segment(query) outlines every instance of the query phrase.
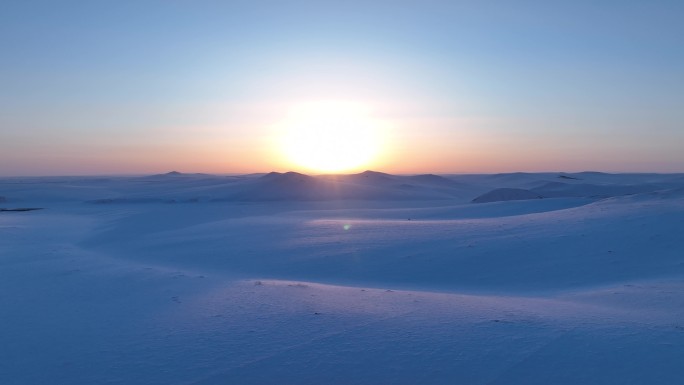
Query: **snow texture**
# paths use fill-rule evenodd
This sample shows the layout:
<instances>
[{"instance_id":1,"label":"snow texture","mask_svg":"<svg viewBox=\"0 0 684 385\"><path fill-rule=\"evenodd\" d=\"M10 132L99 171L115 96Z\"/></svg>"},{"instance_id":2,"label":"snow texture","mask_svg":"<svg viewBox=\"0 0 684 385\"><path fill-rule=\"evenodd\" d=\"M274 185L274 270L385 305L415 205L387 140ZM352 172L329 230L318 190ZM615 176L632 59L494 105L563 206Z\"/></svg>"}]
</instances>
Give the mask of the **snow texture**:
<instances>
[{"instance_id":1,"label":"snow texture","mask_svg":"<svg viewBox=\"0 0 684 385\"><path fill-rule=\"evenodd\" d=\"M684 178L683 174L523 173L488 175L398 176L369 171L360 174L309 176L292 172L235 176L171 173L139 177L0 178L0 278L0 384L669 384L681 384L684 377L684 251ZM484 196L492 202L473 204L473 199Z\"/></svg>"},{"instance_id":2,"label":"snow texture","mask_svg":"<svg viewBox=\"0 0 684 385\"><path fill-rule=\"evenodd\" d=\"M485 203L503 201L520 200L537 199L541 199L544 197L530 190L515 188L499 188L474 198L473 203Z\"/></svg>"}]
</instances>

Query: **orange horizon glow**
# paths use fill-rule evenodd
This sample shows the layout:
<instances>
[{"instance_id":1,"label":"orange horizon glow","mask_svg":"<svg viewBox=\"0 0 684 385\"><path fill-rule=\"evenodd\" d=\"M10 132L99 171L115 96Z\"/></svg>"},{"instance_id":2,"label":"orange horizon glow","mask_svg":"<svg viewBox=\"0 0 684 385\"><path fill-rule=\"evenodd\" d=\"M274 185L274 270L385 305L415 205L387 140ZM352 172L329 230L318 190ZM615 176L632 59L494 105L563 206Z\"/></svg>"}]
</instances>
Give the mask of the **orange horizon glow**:
<instances>
[{"instance_id":1,"label":"orange horizon glow","mask_svg":"<svg viewBox=\"0 0 684 385\"><path fill-rule=\"evenodd\" d=\"M241 174L294 171L309 174L347 174L370 170L395 174L443 174L564 171L647 172L681 172L679 142L671 141L658 147L660 161L648 160L653 148L647 146L638 138L624 135L621 143L585 143L581 137L565 137L558 139L540 129L533 135L508 132L509 121L485 116L435 117L422 111L423 106L404 102L326 99L317 102L295 101L288 103L273 101L234 105L218 103L197 109L196 113L222 117L215 122L204 125L157 125L142 136L105 136L95 132L67 138L47 135L55 144L45 151L31 152L32 139L16 138L4 153L2 176L111 175L155 174L174 170L189 173ZM317 140L308 140L306 135L318 135L316 127L323 122L333 128L319 139L332 145L342 142L341 147L315 152ZM372 145L350 155L343 163L334 163L359 141L369 141ZM314 152L300 159L292 154L293 149ZM340 140L337 134L348 130L350 135ZM296 145L287 147L294 137ZM374 130L373 135L367 135L367 130ZM514 122L518 124L533 124L528 122Z\"/></svg>"}]
</instances>

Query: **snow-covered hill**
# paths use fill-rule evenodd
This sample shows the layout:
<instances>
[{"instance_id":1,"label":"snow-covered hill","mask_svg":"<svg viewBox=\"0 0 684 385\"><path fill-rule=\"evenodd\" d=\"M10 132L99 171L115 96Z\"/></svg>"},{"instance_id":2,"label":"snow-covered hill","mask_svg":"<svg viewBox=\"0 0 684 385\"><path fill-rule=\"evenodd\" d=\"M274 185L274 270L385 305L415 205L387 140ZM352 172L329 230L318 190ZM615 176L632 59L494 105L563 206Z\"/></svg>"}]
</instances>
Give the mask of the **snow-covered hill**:
<instances>
[{"instance_id":1,"label":"snow-covered hill","mask_svg":"<svg viewBox=\"0 0 684 385\"><path fill-rule=\"evenodd\" d=\"M1 208L40 207L43 211L0 211L0 353L0 384L227 384L325 384L679 384L684 376L681 357L684 353L684 180L681 175L577 173L404 176L367 172L348 176L312 176L294 173L223 176L171 173L145 177L74 178L9 178L0 180ZM473 204L470 200L489 192L492 201ZM517 200L523 195L540 194L545 191L544 199Z\"/></svg>"}]
</instances>

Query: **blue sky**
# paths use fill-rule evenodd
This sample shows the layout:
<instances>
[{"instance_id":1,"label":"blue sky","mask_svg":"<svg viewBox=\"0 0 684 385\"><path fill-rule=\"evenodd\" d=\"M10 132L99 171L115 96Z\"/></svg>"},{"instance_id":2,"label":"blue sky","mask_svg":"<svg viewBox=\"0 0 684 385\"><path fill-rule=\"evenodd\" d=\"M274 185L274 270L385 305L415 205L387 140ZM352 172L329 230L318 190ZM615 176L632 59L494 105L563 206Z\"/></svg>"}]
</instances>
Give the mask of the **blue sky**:
<instances>
[{"instance_id":1,"label":"blue sky","mask_svg":"<svg viewBox=\"0 0 684 385\"><path fill-rule=\"evenodd\" d=\"M684 3L672 1L518 1L344 1L218 1L52 2L20 1L4 4L0 19L0 150L0 175L83 174L153 172L173 169L210 172L255 172L293 168L279 157L272 128L290 106L304 101L345 100L374 105L374 117L388 123L388 144L382 157L368 167L391 172L480 172L556 170L649 171L684 171L684 22Z\"/></svg>"}]
</instances>

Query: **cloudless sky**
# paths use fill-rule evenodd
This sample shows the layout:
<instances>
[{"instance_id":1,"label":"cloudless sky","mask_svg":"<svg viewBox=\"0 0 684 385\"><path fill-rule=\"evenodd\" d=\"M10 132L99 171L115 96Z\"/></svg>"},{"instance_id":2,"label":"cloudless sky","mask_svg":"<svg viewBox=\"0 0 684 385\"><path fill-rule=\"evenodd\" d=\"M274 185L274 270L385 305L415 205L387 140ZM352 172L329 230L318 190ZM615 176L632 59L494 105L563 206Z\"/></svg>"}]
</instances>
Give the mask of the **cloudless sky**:
<instances>
[{"instance_id":1,"label":"cloudless sky","mask_svg":"<svg viewBox=\"0 0 684 385\"><path fill-rule=\"evenodd\" d=\"M504 172L509 171L639 171L684 172L684 2L678 1L242 1L36 1L3 1L0 23L0 175L26 175L142 173L174 170L225 173L284 171L293 167L280 156L274 126L298 103L323 100L345 100L372 106L373 118L386 123L386 145L378 159L366 167L396 173Z\"/></svg>"}]
</instances>

